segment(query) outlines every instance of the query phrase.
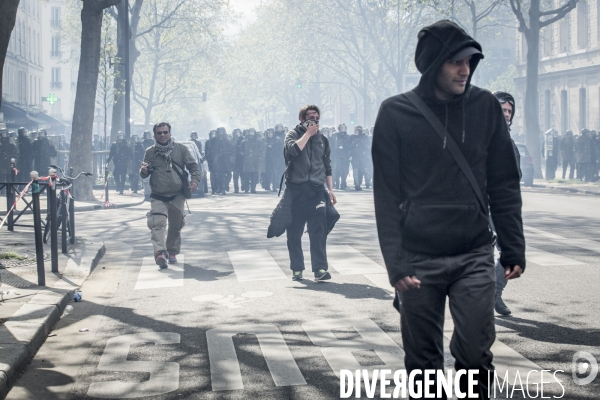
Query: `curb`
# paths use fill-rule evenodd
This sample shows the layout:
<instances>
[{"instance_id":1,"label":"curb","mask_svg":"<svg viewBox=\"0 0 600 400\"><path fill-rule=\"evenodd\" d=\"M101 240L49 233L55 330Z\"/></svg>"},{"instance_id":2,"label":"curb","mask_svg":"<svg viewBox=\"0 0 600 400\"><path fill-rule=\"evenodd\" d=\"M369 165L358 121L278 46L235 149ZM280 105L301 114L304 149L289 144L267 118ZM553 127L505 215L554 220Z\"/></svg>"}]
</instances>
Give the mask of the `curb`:
<instances>
[{"instance_id":1,"label":"curb","mask_svg":"<svg viewBox=\"0 0 600 400\"><path fill-rule=\"evenodd\" d=\"M593 191L575 188L564 187L548 185L538 184L534 184L534 186L532 187L545 188L553 189L574 193L582 193L592 195L596 195L600 196L600 192L598 191Z\"/></svg>"},{"instance_id":2,"label":"curb","mask_svg":"<svg viewBox=\"0 0 600 400\"><path fill-rule=\"evenodd\" d=\"M76 289L80 287L98 264L106 250L103 242L97 243L86 243L86 250L79 265L70 259L63 273L63 278L52 287L41 290L15 312L11 318L0 327L0 398L4 399L24 368L35 355L70 302Z\"/></svg>"}]
</instances>

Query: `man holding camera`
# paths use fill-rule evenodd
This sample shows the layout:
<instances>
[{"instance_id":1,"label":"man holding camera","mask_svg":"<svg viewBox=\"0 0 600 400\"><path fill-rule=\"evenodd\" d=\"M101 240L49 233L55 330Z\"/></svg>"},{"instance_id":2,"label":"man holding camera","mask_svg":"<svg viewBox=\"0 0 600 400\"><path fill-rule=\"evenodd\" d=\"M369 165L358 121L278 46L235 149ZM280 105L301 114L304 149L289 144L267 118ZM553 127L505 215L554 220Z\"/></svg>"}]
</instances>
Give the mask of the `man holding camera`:
<instances>
[{"instance_id":1,"label":"man holding camera","mask_svg":"<svg viewBox=\"0 0 600 400\"><path fill-rule=\"evenodd\" d=\"M326 207L329 199L334 206L337 202L333 187L329 140L319 132L319 123L320 109L314 105L306 105L300 110L299 117L301 123L287 133L285 140L285 156L288 166L286 176L286 185L292 196L292 222L287 229L287 242L290 258L290 266L293 272L293 280L298 281L303 279L304 259L301 240L306 224L308 228L312 268L315 281L319 281L331 279L328 267L326 252L327 226ZM328 193L324 189L325 182L328 189Z\"/></svg>"},{"instance_id":2,"label":"man holding camera","mask_svg":"<svg viewBox=\"0 0 600 400\"><path fill-rule=\"evenodd\" d=\"M171 137L171 125L166 122L160 122L153 127L156 144L146 150L140 173L141 178L144 179L150 176L151 198L151 210L147 214L147 222L150 229L156 263L162 269L167 268L167 263L177 263L176 255L180 253L181 239L181 230L185 223L183 185L189 185L181 180L180 176L186 167L191 174L190 189L193 194L202 180L202 173L197 163L186 146L173 141ZM165 230L168 222L168 232L165 245Z\"/></svg>"}]
</instances>

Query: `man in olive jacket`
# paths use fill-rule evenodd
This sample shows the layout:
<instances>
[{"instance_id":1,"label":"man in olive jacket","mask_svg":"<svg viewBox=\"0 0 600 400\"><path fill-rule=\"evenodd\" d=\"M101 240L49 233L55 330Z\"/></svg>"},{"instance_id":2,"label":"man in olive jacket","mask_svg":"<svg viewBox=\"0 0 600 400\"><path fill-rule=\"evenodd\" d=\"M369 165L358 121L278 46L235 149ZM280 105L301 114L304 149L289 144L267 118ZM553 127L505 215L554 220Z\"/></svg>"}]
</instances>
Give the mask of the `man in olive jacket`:
<instances>
[{"instance_id":1,"label":"man in olive jacket","mask_svg":"<svg viewBox=\"0 0 600 400\"><path fill-rule=\"evenodd\" d=\"M184 215L184 199L182 183L179 174L183 173L184 165L191 174L189 185L192 193L196 191L202 179L202 173L197 163L186 146L175 142L171 138L171 125L166 122L161 122L153 126L155 145L147 148L140 171L142 180L150 176L151 198L151 210L147 214L148 226L151 230L151 239L154 249L155 262L162 269L167 267L167 258L169 263L177 263L176 255L180 253L181 239L181 230L185 224ZM165 245L165 230L168 221L168 232Z\"/></svg>"}]
</instances>

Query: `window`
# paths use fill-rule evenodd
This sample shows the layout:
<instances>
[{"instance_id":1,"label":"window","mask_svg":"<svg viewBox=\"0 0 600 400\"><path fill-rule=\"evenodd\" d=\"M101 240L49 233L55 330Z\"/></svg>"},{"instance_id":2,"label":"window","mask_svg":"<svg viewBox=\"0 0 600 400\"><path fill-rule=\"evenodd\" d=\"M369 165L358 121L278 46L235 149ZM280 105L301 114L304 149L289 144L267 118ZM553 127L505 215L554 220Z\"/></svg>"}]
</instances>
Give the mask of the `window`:
<instances>
[{"instance_id":1,"label":"window","mask_svg":"<svg viewBox=\"0 0 600 400\"><path fill-rule=\"evenodd\" d=\"M60 89L62 87L61 76L61 72L60 68L52 68L52 72L51 87Z\"/></svg>"},{"instance_id":2,"label":"window","mask_svg":"<svg viewBox=\"0 0 600 400\"><path fill-rule=\"evenodd\" d=\"M587 128L587 123L586 119L587 113L586 88L580 88L579 91L579 118L580 130L586 128Z\"/></svg>"},{"instance_id":3,"label":"window","mask_svg":"<svg viewBox=\"0 0 600 400\"><path fill-rule=\"evenodd\" d=\"M581 0L577 4L576 8L577 10L577 39L578 49L584 49L587 47L588 39L588 26L587 5L587 1Z\"/></svg>"},{"instance_id":4,"label":"window","mask_svg":"<svg viewBox=\"0 0 600 400\"><path fill-rule=\"evenodd\" d=\"M568 95L566 90L562 90L561 93L561 106L562 132L566 132L569 128L568 119Z\"/></svg>"},{"instance_id":5,"label":"window","mask_svg":"<svg viewBox=\"0 0 600 400\"><path fill-rule=\"evenodd\" d=\"M559 43L560 47L559 52L564 53L570 51L570 13L563 17L560 21L560 41Z\"/></svg>"},{"instance_id":6,"label":"window","mask_svg":"<svg viewBox=\"0 0 600 400\"><path fill-rule=\"evenodd\" d=\"M60 36L56 35L52 37L51 42L51 57L60 57Z\"/></svg>"},{"instance_id":7,"label":"window","mask_svg":"<svg viewBox=\"0 0 600 400\"><path fill-rule=\"evenodd\" d=\"M60 27L60 7L52 7L51 10L51 26L56 28Z\"/></svg>"}]
</instances>

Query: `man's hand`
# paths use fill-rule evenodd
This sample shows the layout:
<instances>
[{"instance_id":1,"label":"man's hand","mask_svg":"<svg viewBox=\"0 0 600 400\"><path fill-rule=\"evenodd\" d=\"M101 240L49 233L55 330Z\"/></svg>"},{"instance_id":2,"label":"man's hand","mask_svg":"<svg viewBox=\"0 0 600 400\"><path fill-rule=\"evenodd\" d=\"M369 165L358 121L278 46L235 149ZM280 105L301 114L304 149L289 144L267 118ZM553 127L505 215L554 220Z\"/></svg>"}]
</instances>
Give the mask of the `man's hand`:
<instances>
[{"instance_id":1,"label":"man's hand","mask_svg":"<svg viewBox=\"0 0 600 400\"><path fill-rule=\"evenodd\" d=\"M336 197L333 191L334 190L329 190L329 195L331 199L332 205L336 205L337 201Z\"/></svg>"},{"instance_id":2,"label":"man's hand","mask_svg":"<svg viewBox=\"0 0 600 400\"><path fill-rule=\"evenodd\" d=\"M319 129L319 125L313 122L311 122L308 127L306 133L309 137L312 137L317 134L317 133Z\"/></svg>"},{"instance_id":3,"label":"man's hand","mask_svg":"<svg viewBox=\"0 0 600 400\"><path fill-rule=\"evenodd\" d=\"M190 189L192 193L196 192L198 188L198 183L197 183L194 181L190 181L189 186Z\"/></svg>"},{"instance_id":4,"label":"man's hand","mask_svg":"<svg viewBox=\"0 0 600 400\"><path fill-rule=\"evenodd\" d=\"M506 280L509 280L519 278L523 272L523 268L521 266L517 265L513 265L511 266L505 266L505 274L504 276Z\"/></svg>"},{"instance_id":5,"label":"man's hand","mask_svg":"<svg viewBox=\"0 0 600 400\"><path fill-rule=\"evenodd\" d=\"M148 174L148 163L142 163L141 172L142 173L146 175Z\"/></svg>"},{"instance_id":6,"label":"man's hand","mask_svg":"<svg viewBox=\"0 0 600 400\"><path fill-rule=\"evenodd\" d=\"M419 289L420 287L421 282L414 275L412 276L408 276L403 278L397 282L396 282L394 286L397 291L402 292L412 289Z\"/></svg>"}]
</instances>

